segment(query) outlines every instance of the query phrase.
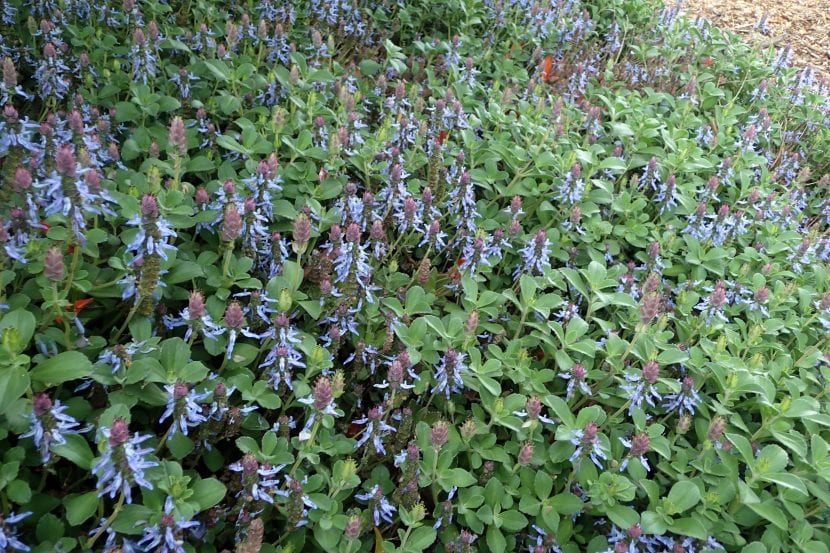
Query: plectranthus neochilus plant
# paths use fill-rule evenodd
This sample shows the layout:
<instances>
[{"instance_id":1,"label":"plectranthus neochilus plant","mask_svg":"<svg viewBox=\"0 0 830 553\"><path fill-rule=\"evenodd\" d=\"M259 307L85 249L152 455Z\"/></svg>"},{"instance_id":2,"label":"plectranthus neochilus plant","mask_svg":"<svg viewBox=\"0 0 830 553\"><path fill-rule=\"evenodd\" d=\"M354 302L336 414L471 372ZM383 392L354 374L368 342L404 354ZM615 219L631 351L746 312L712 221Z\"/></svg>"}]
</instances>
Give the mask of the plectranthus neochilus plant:
<instances>
[{"instance_id":1,"label":"plectranthus neochilus plant","mask_svg":"<svg viewBox=\"0 0 830 553\"><path fill-rule=\"evenodd\" d=\"M828 552L830 516L830 274L830 105L827 79L812 70L792 68L790 47L760 53L705 23L650 0L490 1L330 0L190 3L123 0L98 3L8 0L0 9L0 551L297 552L529 551L533 553Z\"/></svg>"}]
</instances>

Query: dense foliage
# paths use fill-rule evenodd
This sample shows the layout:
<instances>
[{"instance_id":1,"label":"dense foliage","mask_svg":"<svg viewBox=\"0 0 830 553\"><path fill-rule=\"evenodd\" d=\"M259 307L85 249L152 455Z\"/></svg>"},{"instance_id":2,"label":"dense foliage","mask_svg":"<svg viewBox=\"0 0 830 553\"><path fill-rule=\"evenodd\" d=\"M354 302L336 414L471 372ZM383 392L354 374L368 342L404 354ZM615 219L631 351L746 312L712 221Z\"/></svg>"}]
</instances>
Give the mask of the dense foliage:
<instances>
[{"instance_id":1,"label":"dense foliage","mask_svg":"<svg viewBox=\"0 0 830 553\"><path fill-rule=\"evenodd\" d=\"M808 70L790 69L787 48L761 56L721 32L640 0L352 0L170 1L6 0L0 3L1 116L0 127L0 552L13 551L313 551L750 552L827 552L830 541L830 236L830 105L827 86Z\"/></svg>"}]
</instances>

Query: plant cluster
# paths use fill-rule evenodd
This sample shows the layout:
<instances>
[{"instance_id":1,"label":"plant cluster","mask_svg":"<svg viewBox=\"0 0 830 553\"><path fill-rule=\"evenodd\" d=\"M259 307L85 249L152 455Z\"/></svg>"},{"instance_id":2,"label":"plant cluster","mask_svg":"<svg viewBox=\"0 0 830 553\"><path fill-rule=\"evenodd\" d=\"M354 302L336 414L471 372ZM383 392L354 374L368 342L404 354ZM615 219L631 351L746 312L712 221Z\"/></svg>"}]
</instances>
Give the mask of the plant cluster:
<instances>
[{"instance_id":1,"label":"plant cluster","mask_svg":"<svg viewBox=\"0 0 830 553\"><path fill-rule=\"evenodd\" d=\"M809 70L792 70L787 47L765 57L710 26L644 0L261 0L254 2L135 0L6 0L0 3L0 460L0 551L209 552L388 551L672 552L827 552L830 541L830 193L830 103L827 86Z\"/></svg>"}]
</instances>

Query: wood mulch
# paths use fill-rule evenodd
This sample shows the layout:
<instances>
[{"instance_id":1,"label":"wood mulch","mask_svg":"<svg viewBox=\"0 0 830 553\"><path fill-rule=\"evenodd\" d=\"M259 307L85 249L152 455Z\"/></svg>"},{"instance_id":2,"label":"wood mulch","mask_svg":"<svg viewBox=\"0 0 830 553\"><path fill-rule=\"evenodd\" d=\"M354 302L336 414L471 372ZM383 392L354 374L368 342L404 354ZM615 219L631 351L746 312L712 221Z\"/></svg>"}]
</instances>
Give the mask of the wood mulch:
<instances>
[{"instance_id":1,"label":"wood mulch","mask_svg":"<svg viewBox=\"0 0 830 553\"><path fill-rule=\"evenodd\" d=\"M761 48L791 46L794 54L793 65L797 67L811 67L830 80L830 0L685 0L683 8L690 17L701 15L713 24L722 28L731 30L743 36L745 40ZM757 25L765 15L768 31L762 32Z\"/></svg>"}]
</instances>

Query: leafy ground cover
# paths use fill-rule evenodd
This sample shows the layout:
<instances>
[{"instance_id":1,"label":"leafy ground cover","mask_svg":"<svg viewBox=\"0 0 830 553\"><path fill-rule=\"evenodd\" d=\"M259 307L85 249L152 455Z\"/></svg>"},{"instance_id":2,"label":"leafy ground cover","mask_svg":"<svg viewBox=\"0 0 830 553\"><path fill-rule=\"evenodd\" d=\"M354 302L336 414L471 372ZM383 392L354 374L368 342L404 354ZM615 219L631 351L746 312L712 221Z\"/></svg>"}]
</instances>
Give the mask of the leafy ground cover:
<instances>
[{"instance_id":1,"label":"leafy ground cover","mask_svg":"<svg viewBox=\"0 0 830 553\"><path fill-rule=\"evenodd\" d=\"M788 51L764 60L735 38L646 1L324 1L295 2L13 1L2 2L0 277L0 551L325 551L826 552L830 541L830 345L830 236L830 112L826 84L789 66Z\"/></svg>"}]
</instances>

